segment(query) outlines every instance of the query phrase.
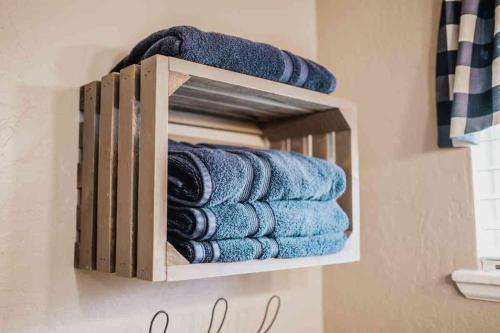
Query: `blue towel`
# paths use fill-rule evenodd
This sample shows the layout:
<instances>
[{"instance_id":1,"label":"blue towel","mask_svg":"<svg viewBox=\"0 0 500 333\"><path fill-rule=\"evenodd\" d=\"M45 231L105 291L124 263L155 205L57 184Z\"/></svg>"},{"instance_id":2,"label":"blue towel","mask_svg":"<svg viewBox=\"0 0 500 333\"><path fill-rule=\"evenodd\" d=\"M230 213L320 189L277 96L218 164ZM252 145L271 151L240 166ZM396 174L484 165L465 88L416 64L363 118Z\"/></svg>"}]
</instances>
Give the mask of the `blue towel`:
<instances>
[{"instance_id":1,"label":"blue towel","mask_svg":"<svg viewBox=\"0 0 500 333\"><path fill-rule=\"evenodd\" d=\"M275 238L280 237L287 237L308 236L345 231L349 225L348 217L335 201L281 201L223 204L215 206L201 208L179 207L169 207L168 216L168 233L184 239L199 240L215 240L267 236Z\"/></svg>"},{"instance_id":2,"label":"blue towel","mask_svg":"<svg viewBox=\"0 0 500 333\"><path fill-rule=\"evenodd\" d=\"M225 240L201 241L171 239L172 245L191 263L235 262L256 259L281 258L290 258L310 256L318 256L336 253L343 249L346 239L346 235L342 232L311 236L297 237L265 238L267 237L255 238L229 239Z\"/></svg>"},{"instance_id":3,"label":"blue towel","mask_svg":"<svg viewBox=\"0 0 500 333\"><path fill-rule=\"evenodd\" d=\"M111 71L116 72L132 64L138 64L141 60L157 54L175 57L190 61L276 81L325 93L330 93L335 89L336 79L329 71L322 66L310 60L302 58L290 52L281 50L268 44L254 42L245 39L213 32L204 32L194 27L188 26L178 26L162 30L152 34L137 44L126 57L115 66Z\"/></svg>"},{"instance_id":4,"label":"blue towel","mask_svg":"<svg viewBox=\"0 0 500 333\"><path fill-rule=\"evenodd\" d=\"M288 200L305 200L326 201L334 199L341 195L345 190L346 184L346 177L344 171L339 167L324 160L295 153L271 150L261 150L242 148L227 148L184 144L169 140L168 175L168 194L169 200L177 205L183 205L192 207L213 206L223 203L231 203L260 200L265 201Z\"/></svg>"}]
</instances>

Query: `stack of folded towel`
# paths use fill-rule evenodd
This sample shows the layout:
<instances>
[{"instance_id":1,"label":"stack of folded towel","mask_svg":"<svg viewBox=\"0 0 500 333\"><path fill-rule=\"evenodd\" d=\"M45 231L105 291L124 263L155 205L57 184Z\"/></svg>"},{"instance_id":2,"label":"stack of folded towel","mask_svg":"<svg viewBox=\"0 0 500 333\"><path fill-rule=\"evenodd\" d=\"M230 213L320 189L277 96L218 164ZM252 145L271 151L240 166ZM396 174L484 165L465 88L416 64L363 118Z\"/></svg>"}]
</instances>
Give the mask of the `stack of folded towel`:
<instances>
[{"instance_id":1,"label":"stack of folded towel","mask_svg":"<svg viewBox=\"0 0 500 333\"><path fill-rule=\"evenodd\" d=\"M325 161L295 153L215 145L193 145L169 140L168 175L168 238L176 249L192 263L227 262L272 258L287 258L322 255L336 253L343 248L346 240L345 231L349 225L347 216L334 200L344 192L346 184L345 174L341 168Z\"/></svg>"}]
</instances>

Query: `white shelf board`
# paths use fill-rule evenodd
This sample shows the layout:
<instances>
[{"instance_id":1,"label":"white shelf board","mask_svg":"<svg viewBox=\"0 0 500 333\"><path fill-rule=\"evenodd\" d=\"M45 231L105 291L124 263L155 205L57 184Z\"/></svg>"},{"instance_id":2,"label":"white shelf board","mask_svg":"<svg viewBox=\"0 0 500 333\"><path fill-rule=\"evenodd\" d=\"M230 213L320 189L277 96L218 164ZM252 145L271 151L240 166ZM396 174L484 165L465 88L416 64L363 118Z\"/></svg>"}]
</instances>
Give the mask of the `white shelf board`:
<instances>
[{"instance_id":1,"label":"white shelf board","mask_svg":"<svg viewBox=\"0 0 500 333\"><path fill-rule=\"evenodd\" d=\"M360 261L359 249L354 238L350 237L347 241L343 250L335 254L320 256L285 259L278 259L256 260L232 263L213 263L197 264L175 265L167 265L167 281L176 281L235 275L264 272L269 271L284 270L309 267L345 263Z\"/></svg>"}]
</instances>

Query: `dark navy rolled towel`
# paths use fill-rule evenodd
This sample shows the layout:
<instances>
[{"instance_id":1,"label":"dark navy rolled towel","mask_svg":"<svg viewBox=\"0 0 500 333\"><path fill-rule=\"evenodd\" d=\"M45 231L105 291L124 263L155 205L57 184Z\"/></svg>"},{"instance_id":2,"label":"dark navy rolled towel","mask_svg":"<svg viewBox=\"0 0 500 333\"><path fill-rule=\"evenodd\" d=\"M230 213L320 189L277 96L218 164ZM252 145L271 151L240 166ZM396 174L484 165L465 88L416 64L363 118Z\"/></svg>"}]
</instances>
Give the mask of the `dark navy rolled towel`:
<instances>
[{"instance_id":1,"label":"dark navy rolled towel","mask_svg":"<svg viewBox=\"0 0 500 333\"><path fill-rule=\"evenodd\" d=\"M341 195L346 189L346 177L344 171L339 167L324 160L306 156L301 154L270 150L251 150L241 147L241 153L234 152L239 148L234 148L230 151L205 146L184 144L169 140L168 169L168 197L171 202L179 206L199 207L204 206L214 206L224 203L231 203L260 200L266 201L289 200L305 200L326 201L334 199Z\"/></svg>"},{"instance_id":2,"label":"dark navy rolled towel","mask_svg":"<svg viewBox=\"0 0 500 333\"><path fill-rule=\"evenodd\" d=\"M168 233L179 238L195 240L215 240L250 237L287 237L308 236L345 231L350 224L347 216L340 206L334 201L304 201L290 200L288 201L278 201L245 203L223 204L217 206L198 208L169 206L168 215Z\"/></svg>"},{"instance_id":3,"label":"dark navy rolled towel","mask_svg":"<svg viewBox=\"0 0 500 333\"><path fill-rule=\"evenodd\" d=\"M281 50L268 44L260 43L241 38L213 32L204 32L194 27L188 26L177 26L171 28L155 32L137 44L126 57L113 68L111 72L116 72L132 64L138 64L141 60L157 54L174 57L245 74L259 77L325 93L331 93L335 89L336 79L329 71L322 66L310 60L297 56L290 52Z\"/></svg>"},{"instance_id":4,"label":"dark navy rolled towel","mask_svg":"<svg viewBox=\"0 0 500 333\"><path fill-rule=\"evenodd\" d=\"M327 255L339 252L343 249L347 238L343 232L311 236L299 237L280 237L275 239L266 237L218 240L208 241L201 241L170 239L172 245L191 263L236 262L257 259L261 260L272 258L290 258Z\"/></svg>"}]
</instances>

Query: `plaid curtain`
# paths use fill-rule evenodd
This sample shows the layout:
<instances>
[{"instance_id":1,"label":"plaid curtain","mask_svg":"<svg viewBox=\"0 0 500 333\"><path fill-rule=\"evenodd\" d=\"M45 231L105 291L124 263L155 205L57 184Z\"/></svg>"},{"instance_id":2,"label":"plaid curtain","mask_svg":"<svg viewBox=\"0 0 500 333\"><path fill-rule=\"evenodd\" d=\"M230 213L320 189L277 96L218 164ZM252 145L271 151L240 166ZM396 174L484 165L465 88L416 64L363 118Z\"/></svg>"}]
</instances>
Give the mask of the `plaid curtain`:
<instances>
[{"instance_id":1,"label":"plaid curtain","mask_svg":"<svg viewBox=\"0 0 500 333\"><path fill-rule=\"evenodd\" d=\"M466 146L477 142L481 131L500 123L500 0L443 0L438 39L437 62L437 81L438 143L439 147L449 147Z\"/></svg>"}]
</instances>

